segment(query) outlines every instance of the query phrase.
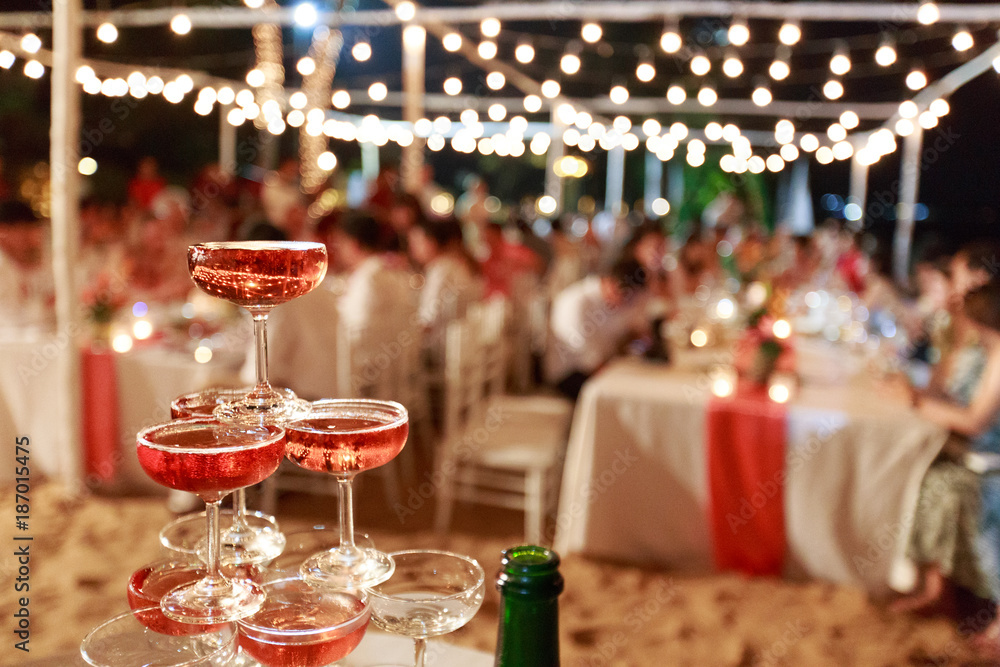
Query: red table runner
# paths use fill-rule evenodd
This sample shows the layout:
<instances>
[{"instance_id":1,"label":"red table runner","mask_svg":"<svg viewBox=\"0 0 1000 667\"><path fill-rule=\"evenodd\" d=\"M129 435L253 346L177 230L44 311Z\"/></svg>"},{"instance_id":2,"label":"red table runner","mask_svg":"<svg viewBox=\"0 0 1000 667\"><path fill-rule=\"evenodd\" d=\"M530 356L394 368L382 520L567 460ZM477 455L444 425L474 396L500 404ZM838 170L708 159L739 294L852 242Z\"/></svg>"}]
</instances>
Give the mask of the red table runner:
<instances>
[{"instance_id":1,"label":"red table runner","mask_svg":"<svg viewBox=\"0 0 1000 667\"><path fill-rule=\"evenodd\" d=\"M98 350L87 347L81 353L82 413L85 468L88 479L97 482L109 482L114 478L119 450L119 408L115 358L115 353L110 350Z\"/></svg>"},{"instance_id":2,"label":"red table runner","mask_svg":"<svg viewBox=\"0 0 1000 667\"><path fill-rule=\"evenodd\" d=\"M712 397L708 405L706 435L709 488L709 520L712 534L715 565L718 569L737 570L752 575L782 575L786 545L783 502L785 470L786 407L768 399L766 387L740 382L734 395L727 398Z\"/></svg>"}]
</instances>

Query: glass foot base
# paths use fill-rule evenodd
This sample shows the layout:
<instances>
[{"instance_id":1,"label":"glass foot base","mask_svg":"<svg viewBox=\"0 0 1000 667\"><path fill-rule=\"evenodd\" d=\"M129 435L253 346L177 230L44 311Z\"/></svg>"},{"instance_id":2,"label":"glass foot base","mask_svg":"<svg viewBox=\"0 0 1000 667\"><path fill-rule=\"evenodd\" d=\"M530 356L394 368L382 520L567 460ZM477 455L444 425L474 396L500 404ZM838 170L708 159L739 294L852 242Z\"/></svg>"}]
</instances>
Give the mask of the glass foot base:
<instances>
[{"instance_id":1,"label":"glass foot base","mask_svg":"<svg viewBox=\"0 0 1000 667\"><path fill-rule=\"evenodd\" d=\"M233 523L234 511L224 509L221 513L221 565L266 564L281 554L285 548L286 540L273 516L250 510L244 515L247 529L237 530ZM165 526L160 532L159 539L162 546L171 551L199 558L204 561L207 555L206 518L205 512L183 516Z\"/></svg>"},{"instance_id":2,"label":"glass foot base","mask_svg":"<svg viewBox=\"0 0 1000 667\"><path fill-rule=\"evenodd\" d=\"M221 405L213 411L213 417L224 423L240 425L252 425L271 424L280 425L293 421L303 419L309 415L310 406L307 401L297 398L280 398L272 402L261 404L243 400Z\"/></svg>"},{"instance_id":3,"label":"glass foot base","mask_svg":"<svg viewBox=\"0 0 1000 667\"><path fill-rule=\"evenodd\" d=\"M172 620L185 623L210 624L232 622L256 613L263 605L265 598L263 590L255 584L244 580L219 579L213 582L204 580L176 589L161 599L160 606L164 615Z\"/></svg>"},{"instance_id":4,"label":"glass foot base","mask_svg":"<svg viewBox=\"0 0 1000 667\"><path fill-rule=\"evenodd\" d=\"M310 584L323 587L348 589L372 587L389 579L395 570L395 563L389 555L372 548L340 548L318 554L306 560L300 567L300 575Z\"/></svg>"}]
</instances>

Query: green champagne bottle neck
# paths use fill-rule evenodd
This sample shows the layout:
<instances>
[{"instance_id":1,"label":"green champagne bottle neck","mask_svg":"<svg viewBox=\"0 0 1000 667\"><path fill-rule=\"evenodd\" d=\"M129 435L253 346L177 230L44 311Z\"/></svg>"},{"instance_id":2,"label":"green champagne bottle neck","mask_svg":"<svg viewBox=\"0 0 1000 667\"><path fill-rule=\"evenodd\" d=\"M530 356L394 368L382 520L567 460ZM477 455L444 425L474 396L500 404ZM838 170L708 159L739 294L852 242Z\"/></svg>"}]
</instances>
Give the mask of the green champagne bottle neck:
<instances>
[{"instance_id":1,"label":"green champagne bottle neck","mask_svg":"<svg viewBox=\"0 0 1000 667\"><path fill-rule=\"evenodd\" d=\"M501 568L496 583L501 594L500 619L495 667L559 667L558 611L558 596L563 591L564 582L558 570L559 558L555 552L536 546L521 546L504 551Z\"/></svg>"}]
</instances>

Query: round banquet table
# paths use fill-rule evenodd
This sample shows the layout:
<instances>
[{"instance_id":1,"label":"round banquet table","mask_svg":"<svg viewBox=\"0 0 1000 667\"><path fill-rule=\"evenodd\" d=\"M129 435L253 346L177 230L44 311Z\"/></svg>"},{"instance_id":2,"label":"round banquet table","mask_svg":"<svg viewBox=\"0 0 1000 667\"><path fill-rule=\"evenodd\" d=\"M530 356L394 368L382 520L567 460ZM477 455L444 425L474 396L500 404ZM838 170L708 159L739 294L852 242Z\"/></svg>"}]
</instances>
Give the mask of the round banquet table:
<instances>
[{"instance_id":1,"label":"round banquet table","mask_svg":"<svg viewBox=\"0 0 1000 667\"><path fill-rule=\"evenodd\" d=\"M554 545L561 554L583 553L620 561L670 567L685 571L703 571L713 566L713 539L708 520L710 488L706 450L706 412L711 399L709 369L713 364L731 362L725 351L681 350L672 366L655 365L636 359L615 360L585 384L573 420L564 469ZM909 407L892 401L862 372L863 362L846 349L814 338L796 341L800 386L787 405L783 494L786 544L783 574L790 578L817 578L861 586L876 594L907 585L904 555L921 479L946 439L946 431L919 418Z\"/></svg>"}]
</instances>

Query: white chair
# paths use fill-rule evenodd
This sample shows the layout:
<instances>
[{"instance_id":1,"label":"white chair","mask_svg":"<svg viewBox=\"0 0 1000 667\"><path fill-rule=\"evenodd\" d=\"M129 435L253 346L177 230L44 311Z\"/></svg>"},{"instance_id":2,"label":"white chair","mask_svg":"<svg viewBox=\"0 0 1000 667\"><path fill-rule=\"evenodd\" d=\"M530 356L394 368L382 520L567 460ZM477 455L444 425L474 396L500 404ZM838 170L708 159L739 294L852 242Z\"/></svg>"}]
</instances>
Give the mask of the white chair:
<instances>
[{"instance_id":1,"label":"white chair","mask_svg":"<svg viewBox=\"0 0 1000 667\"><path fill-rule=\"evenodd\" d=\"M441 481L436 512L436 530L447 531L457 501L523 510L525 539L533 543L542 543L546 517L554 507L561 461L573 405L560 398L545 396L505 396L502 391L505 379L504 344L505 303L497 300L471 310L467 317L449 325L446 343L444 436L437 466L438 477Z\"/></svg>"}]
</instances>

